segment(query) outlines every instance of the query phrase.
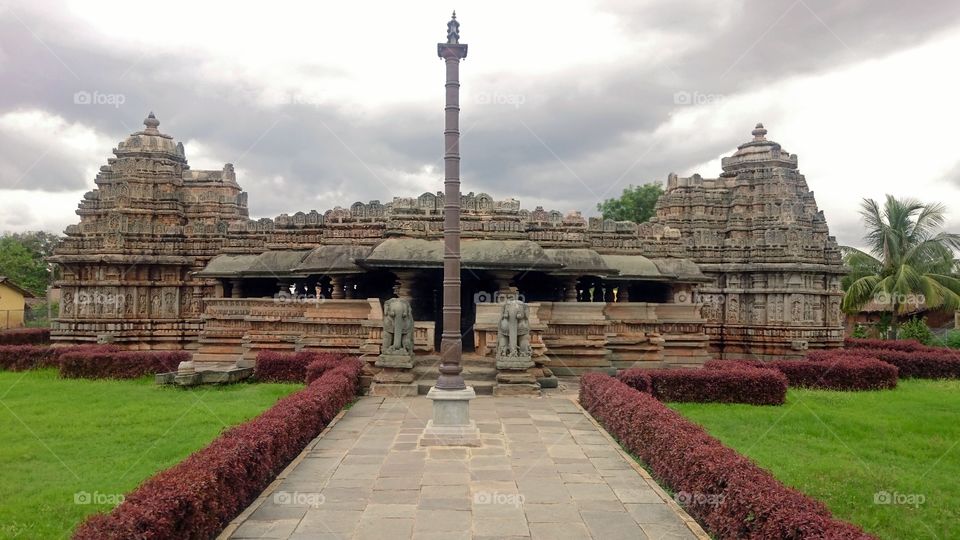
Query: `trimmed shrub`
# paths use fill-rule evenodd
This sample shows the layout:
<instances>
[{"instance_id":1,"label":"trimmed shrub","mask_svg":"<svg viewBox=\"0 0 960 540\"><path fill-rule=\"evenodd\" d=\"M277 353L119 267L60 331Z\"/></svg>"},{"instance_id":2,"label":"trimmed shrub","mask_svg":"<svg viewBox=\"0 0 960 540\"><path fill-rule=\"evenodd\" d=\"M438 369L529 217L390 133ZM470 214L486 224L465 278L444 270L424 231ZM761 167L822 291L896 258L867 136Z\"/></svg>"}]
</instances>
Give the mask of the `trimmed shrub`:
<instances>
[{"instance_id":1,"label":"trimmed shrub","mask_svg":"<svg viewBox=\"0 0 960 540\"><path fill-rule=\"evenodd\" d=\"M925 346L916 340L894 340L872 339L864 339L848 338L843 341L847 349L854 348L885 349L911 352L910 351L924 350Z\"/></svg>"},{"instance_id":2,"label":"trimmed shrub","mask_svg":"<svg viewBox=\"0 0 960 540\"><path fill-rule=\"evenodd\" d=\"M653 388L650 373L655 370L649 369L636 368L620 371L615 377L625 384L638 391L651 394Z\"/></svg>"},{"instance_id":3,"label":"trimmed shrub","mask_svg":"<svg viewBox=\"0 0 960 540\"><path fill-rule=\"evenodd\" d=\"M141 351L81 350L60 355L60 376L64 378L113 379L131 379L153 374L175 371L180 362L191 360L191 353L184 351Z\"/></svg>"},{"instance_id":4,"label":"trimmed shrub","mask_svg":"<svg viewBox=\"0 0 960 540\"><path fill-rule=\"evenodd\" d=\"M108 513L92 516L77 528L73 537L78 540L137 538L147 540L178 538L213 538L234 518L254 501L284 467L355 397L361 365L358 359L342 363L303 389L280 400L274 406L255 418L226 431L207 446L175 465L153 476L125 497L125 501Z\"/></svg>"},{"instance_id":5,"label":"trimmed shrub","mask_svg":"<svg viewBox=\"0 0 960 540\"><path fill-rule=\"evenodd\" d=\"M787 378L776 370L737 366L731 369L656 369L652 370L640 369L626 370L616 377L629 386L639 391L650 393L659 400L669 402L701 402L744 403L758 405L781 405L785 402L787 387Z\"/></svg>"},{"instance_id":6,"label":"trimmed shrub","mask_svg":"<svg viewBox=\"0 0 960 540\"><path fill-rule=\"evenodd\" d=\"M831 361L836 358L855 354L874 358L897 367L900 378L945 379L955 379L960 378L960 356L950 349L927 347L920 350L907 351L877 348L856 348L844 350L814 351L808 354L807 358L814 361Z\"/></svg>"},{"instance_id":7,"label":"trimmed shrub","mask_svg":"<svg viewBox=\"0 0 960 540\"><path fill-rule=\"evenodd\" d=\"M65 354L75 352L89 352L118 351L122 349L114 345L89 345L54 347L43 345L0 345L0 370L15 371L20 371L32 369L59 367L60 357Z\"/></svg>"},{"instance_id":8,"label":"trimmed shrub","mask_svg":"<svg viewBox=\"0 0 960 540\"><path fill-rule=\"evenodd\" d=\"M314 359L315 353L306 351L298 352L284 352L264 350L258 353L254 370L254 378L261 382L293 382L298 383L305 381L307 365Z\"/></svg>"},{"instance_id":9,"label":"trimmed shrub","mask_svg":"<svg viewBox=\"0 0 960 540\"><path fill-rule=\"evenodd\" d=\"M836 354L831 351L832 356L816 356L829 351L815 351L802 360L782 360L766 362L755 360L712 360L707 362L704 367L712 371L723 371L747 367L771 369L777 370L786 376L790 387L797 387L849 391L874 390L895 388L898 380L898 369L892 365L861 353L850 353Z\"/></svg>"},{"instance_id":10,"label":"trimmed shrub","mask_svg":"<svg viewBox=\"0 0 960 540\"><path fill-rule=\"evenodd\" d=\"M18 328L0 331L0 345L15 345L38 344L44 344L49 343L50 333L49 328Z\"/></svg>"},{"instance_id":11,"label":"trimmed shrub","mask_svg":"<svg viewBox=\"0 0 960 540\"><path fill-rule=\"evenodd\" d=\"M896 388L898 378L898 369L890 364L871 357L848 355L825 361L797 360L786 360L771 362L772 365L786 376L791 387L796 387L848 391L877 390Z\"/></svg>"},{"instance_id":12,"label":"trimmed shrub","mask_svg":"<svg viewBox=\"0 0 960 540\"><path fill-rule=\"evenodd\" d=\"M714 537L722 539L861 539L872 538L856 526L833 518L824 504L780 483L769 473L707 434L703 429L674 412L650 395L639 392L611 377L596 372L581 376L580 402L622 445L647 464L655 478L673 491L698 494L685 502L684 506Z\"/></svg>"},{"instance_id":13,"label":"trimmed shrub","mask_svg":"<svg viewBox=\"0 0 960 540\"><path fill-rule=\"evenodd\" d=\"M332 353L317 353L307 366L305 374L305 383L310 384L315 380L321 377L325 372L338 366L344 362L346 357L344 355Z\"/></svg>"}]
</instances>

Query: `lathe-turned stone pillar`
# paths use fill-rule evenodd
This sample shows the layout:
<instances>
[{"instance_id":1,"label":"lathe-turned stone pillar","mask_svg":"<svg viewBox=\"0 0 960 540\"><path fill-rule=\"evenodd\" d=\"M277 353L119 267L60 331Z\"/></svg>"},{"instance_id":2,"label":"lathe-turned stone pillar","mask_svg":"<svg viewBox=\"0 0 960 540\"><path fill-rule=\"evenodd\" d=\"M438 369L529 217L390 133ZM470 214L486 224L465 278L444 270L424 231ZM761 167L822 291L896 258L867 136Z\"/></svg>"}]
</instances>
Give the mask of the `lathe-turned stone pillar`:
<instances>
[{"instance_id":1,"label":"lathe-turned stone pillar","mask_svg":"<svg viewBox=\"0 0 960 540\"><path fill-rule=\"evenodd\" d=\"M344 280L343 276L338 275L334 275L330 277L331 289L331 298L335 300L341 300L345 298L344 287Z\"/></svg>"}]
</instances>

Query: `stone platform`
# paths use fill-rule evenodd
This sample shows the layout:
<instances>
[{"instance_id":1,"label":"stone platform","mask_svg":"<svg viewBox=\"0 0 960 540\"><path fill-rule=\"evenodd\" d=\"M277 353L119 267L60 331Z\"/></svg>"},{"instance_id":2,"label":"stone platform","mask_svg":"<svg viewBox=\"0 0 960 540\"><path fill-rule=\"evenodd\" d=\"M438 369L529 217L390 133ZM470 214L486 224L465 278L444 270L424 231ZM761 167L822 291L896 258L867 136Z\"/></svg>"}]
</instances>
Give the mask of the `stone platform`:
<instances>
[{"instance_id":1,"label":"stone platform","mask_svg":"<svg viewBox=\"0 0 960 540\"><path fill-rule=\"evenodd\" d=\"M419 447L417 441L432 413L430 400L423 397L393 398L363 397L305 450L257 500L222 533L221 538L325 538L329 539L402 538L618 538L709 538L577 405L570 395L555 394L542 398L516 397L478 397L471 402L471 414L481 432L482 446L477 448Z\"/></svg>"}]
</instances>

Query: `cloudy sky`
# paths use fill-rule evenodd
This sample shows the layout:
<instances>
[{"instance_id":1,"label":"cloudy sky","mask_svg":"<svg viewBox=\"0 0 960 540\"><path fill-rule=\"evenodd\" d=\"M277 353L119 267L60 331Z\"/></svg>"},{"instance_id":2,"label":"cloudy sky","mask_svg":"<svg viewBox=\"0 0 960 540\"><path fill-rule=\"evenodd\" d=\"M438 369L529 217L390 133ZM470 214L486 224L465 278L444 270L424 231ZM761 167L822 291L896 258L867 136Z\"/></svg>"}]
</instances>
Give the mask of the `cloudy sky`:
<instances>
[{"instance_id":1,"label":"cloudy sky","mask_svg":"<svg viewBox=\"0 0 960 540\"><path fill-rule=\"evenodd\" d=\"M458 9L462 38L471 51L462 68L463 179L465 191L488 192L497 198L518 197L524 206L593 212L597 201L616 195L627 185L664 180L670 172L717 177L720 157L731 153L759 120L769 129L768 137L799 156L800 167L841 244L858 244L861 232L856 210L860 199L892 193L951 205L950 228L960 229L960 161L955 127L960 123L960 4L954 0L688 0L475 1L462 6L444 2L207 2L167 0L161 3L0 0L0 230L60 229L77 221L75 206L118 141L139 128L148 111L155 111L163 131L184 142L192 168L218 168L233 162L255 218L408 195L442 189L442 133L443 63L435 54L452 6Z\"/></svg>"}]
</instances>

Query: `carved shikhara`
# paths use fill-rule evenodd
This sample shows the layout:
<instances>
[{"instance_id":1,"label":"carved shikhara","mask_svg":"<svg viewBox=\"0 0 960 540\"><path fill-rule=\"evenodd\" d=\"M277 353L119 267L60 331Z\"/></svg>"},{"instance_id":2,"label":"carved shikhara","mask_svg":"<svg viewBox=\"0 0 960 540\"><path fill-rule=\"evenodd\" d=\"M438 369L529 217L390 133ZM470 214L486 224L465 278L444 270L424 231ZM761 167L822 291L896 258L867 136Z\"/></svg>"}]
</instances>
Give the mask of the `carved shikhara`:
<instances>
[{"instance_id":1,"label":"carved shikhara","mask_svg":"<svg viewBox=\"0 0 960 540\"><path fill-rule=\"evenodd\" d=\"M343 302L342 307L279 303L242 294L246 282L202 273L216 256L253 256L347 246L369 250L397 237L441 242L444 198L442 192L355 203L350 206L249 220L247 194L239 187L232 164L211 172L190 169L183 146L158 130L159 123L150 115L143 130L122 141L95 178L97 188L85 194L77 211L81 222L67 228L65 241L52 259L62 267L62 302L51 336L60 343L82 343L106 339L133 348L199 348L198 361L222 362L240 349L247 358L260 347L317 348L379 355L383 333L366 299L351 296L352 274L329 275L330 303ZM802 347L837 346L842 338L839 280L843 271L837 246L797 165L796 156L785 153L758 128L753 139L723 161L724 172L716 179L670 177L653 222L637 224L542 209L525 210L515 198L497 200L485 193L460 195L463 241L526 241L545 250L590 250L601 255L637 255L664 262L692 260L711 281L697 284L666 274L662 281L672 294L662 302L640 302L621 293L613 304L611 288L589 294L576 288L577 276L563 275L557 279L572 279L565 295L540 304L533 356L550 358L561 374L652 361L668 364L697 363L708 357L707 344L719 354L792 355ZM417 352L431 353L434 333L431 321L418 321L412 334ZM477 350L493 358L495 326L484 327L477 318ZM277 279L280 289L295 285L294 299L313 294L292 276L265 274L256 279ZM511 268L505 260L503 271L524 272L528 268ZM408 269L387 268L399 277ZM231 287L235 298L224 298Z\"/></svg>"},{"instance_id":2,"label":"carved shikhara","mask_svg":"<svg viewBox=\"0 0 960 540\"><path fill-rule=\"evenodd\" d=\"M843 336L840 312L840 280L845 271L836 239L830 235L826 221L798 168L798 156L784 152L779 144L766 139L767 130L759 123L753 132L754 139L740 146L735 154L722 160L723 174L714 180L695 175L687 179L669 175L666 192L657 203L655 222L681 231L685 252L712 281L700 286L696 294L715 353L736 357L748 354L764 357L794 355L809 346L824 347L841 345Z\"/></svg>"}]
</instances>

